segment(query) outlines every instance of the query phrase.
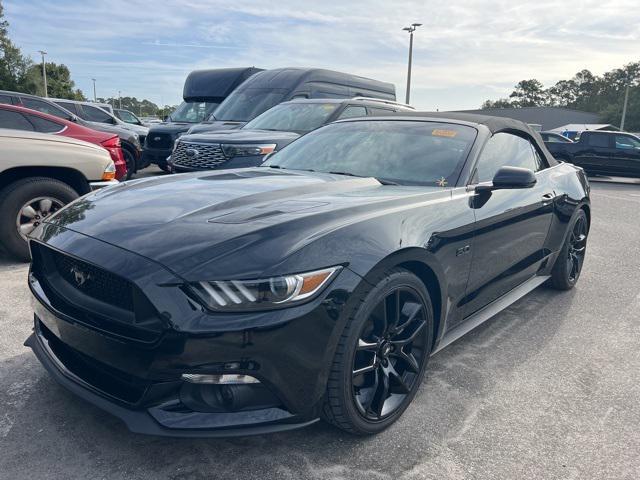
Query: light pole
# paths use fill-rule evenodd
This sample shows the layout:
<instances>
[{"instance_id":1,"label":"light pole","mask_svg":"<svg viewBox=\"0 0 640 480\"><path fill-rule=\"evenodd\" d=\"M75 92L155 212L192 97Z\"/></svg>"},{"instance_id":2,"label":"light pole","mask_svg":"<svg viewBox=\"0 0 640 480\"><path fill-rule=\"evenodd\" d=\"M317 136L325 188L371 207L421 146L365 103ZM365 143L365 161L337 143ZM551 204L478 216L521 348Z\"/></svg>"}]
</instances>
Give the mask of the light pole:
<instances>
[{"instance_id":1,"label":"light pole","mask_svg":"<svg viewBox=\"0 0 640 480\"><path fill-rule=\"evenodd\" d=\"M46 69L45 56L48 52L39 49L38 53L40 53L42 58L42 70L43 74L44 90L44 96L48 98L47 78L46 73Z\"/></svg>"},{"instance_id":2,"label":"light pole","mask_svg":"<svg viewBox=\"0 0 640 480\"><path fill-rule=\"evenodd\" d=\"M92 78L93 85L94 101L95 102L97 102L96 89L96 79L94 78Z\"/></svg>"},{"instance_id":3,"label":"light pole","mask_svg":"<svg viewBox=\"0 0 640 480\"><path fill-rule=\"evenodd\" d=\"M625 96L623 106L622 116L621 121L620 130L624 132L626 116L628 102L629 90L629 86L628 82L625 91Z\"/></svg>"},{"instance_id":4,"label":"light pole","mask_svg":"<svg viewBox=\"0 0 640 480\"><path fill-rule=\"evenodd\" d=\"M410 36L409 50L408 65L407 82L406 93L406 98L405 103L409 105L410 99L410 86L411 80L412 58L413 34L417 27L421 26L421 23L412 23L411 26L403 28L403 30L409 32Z\"/></svg>"},{"instance_id":5,"label":"light pole","mask_svg":"<svg viewBox=\"0 0 640 480\"><path fill-rule=\"evenodd\" d=\"M118 91L119 101L119 109L122 109L121 92L122 91Z\"/></svg>"}]
</instances>

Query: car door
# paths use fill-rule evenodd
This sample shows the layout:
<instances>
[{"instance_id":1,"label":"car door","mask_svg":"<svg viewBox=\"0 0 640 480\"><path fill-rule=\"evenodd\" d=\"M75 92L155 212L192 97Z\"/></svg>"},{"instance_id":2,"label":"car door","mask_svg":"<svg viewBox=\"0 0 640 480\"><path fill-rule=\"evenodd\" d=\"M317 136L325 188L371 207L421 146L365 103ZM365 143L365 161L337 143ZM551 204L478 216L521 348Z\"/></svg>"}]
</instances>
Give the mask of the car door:
<instances>
[{"instance_id":1,"label":"car door","mask_svg":"<svg viewBox=\"0 0 640 480\"><path fill-rule=\"evenodd\" d=\"M553 173L530 139L505 132L500 132L493 135L486 143L478 159L472 183L468 188L473 190L473 183L490 182L500 167L511 166L528 168L536 172L537 183L531 188L498 190L473 194L470 200L470 206L474 211L476 217L472 250L472 264L467 287L464 310L465 317L474 313L533 276L546 255L545 245L552 218L554 193L549 176Z\"/></svg>"},{"instance_id":2,"label":"car door","mask_svg":"<svg viewBox=\"0 0 640 480\"><path fill-rule=\"evenodd\" d=\"M612 157L612 135L606 133L588 132L585 139L579 142L578 148L573 159L573 163L585 169L587 172L601 174L611 174L610 169L610 164Z\"/></svg>"},{"instance_id":3,"label":"car door","mask_svg":"<svg viewBox=\"0 0 640 480\"><path fill-rule=\"evenodd\" d=\"M623 176L632 176L636 177L640 176L640 140L630 135L620 134L610 135L614 137L614 146L611 161L611 168L612 174Z\"/></svg>"}]
</instances>

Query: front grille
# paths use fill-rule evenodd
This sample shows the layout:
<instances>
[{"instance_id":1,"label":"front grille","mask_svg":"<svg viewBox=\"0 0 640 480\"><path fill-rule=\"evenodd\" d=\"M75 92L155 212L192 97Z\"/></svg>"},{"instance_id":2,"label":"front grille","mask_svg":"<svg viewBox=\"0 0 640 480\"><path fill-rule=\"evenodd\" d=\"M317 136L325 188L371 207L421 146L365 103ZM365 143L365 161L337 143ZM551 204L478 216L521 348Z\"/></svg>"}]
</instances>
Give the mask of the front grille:
<instances>
[{"instance_id":1,"label":"front grille","mask_svg":"<svg viewBox=\"0 0 640 480\"><path fill-rule=\"evenodd\" d=\"M171 134L165 133L161 133L149 132L146 137L146 145L151 148L161 148L165 149L172 148L173 144L173 139Z\"/></svg>"},{"instance_id":2,"label":"front grille","mask_svg":"<svg viewBox=\"0 0 640 480\"><path fill-rule=\"evenodd\" d=\"M38 281L51 307L76 321L106 334L146 343L156 342L163 333L165 326L153 305L137 286L126 279L97 266L32 241L31 245L33 278Z\"/></svg>"},{"instance_id":3,"label":"front grille","mask_svg":"<svg viewBox=\"0 0 640 480\"><path fill-rule=\"evenodd\" d=\"M227 161L220 144L207 144L183 142L179 142L171 157L172 163L179 166L202 169L214 169Z\"/></svg>"},{"instance_id":4,"label":"front grille","mask_svg":"<svg viewBox=\"0 0 640 480\"><path fill-rule=\"evenodd\" d=\"M131 283L120 277L88 263L47 248L48 253L52 258L60 276L66 280L70 285L85 294L100 301L132 311L133 307L133 287Z\"/></svg>"}]
</instances>

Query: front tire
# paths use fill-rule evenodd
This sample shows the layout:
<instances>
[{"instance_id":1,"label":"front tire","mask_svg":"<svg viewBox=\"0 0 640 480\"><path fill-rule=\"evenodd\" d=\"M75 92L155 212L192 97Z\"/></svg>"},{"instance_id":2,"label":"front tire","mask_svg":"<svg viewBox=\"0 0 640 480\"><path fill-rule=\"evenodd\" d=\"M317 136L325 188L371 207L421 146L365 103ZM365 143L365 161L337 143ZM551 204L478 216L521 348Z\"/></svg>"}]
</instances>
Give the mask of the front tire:
<instances>
[{"instance_id":1,"label":"front tire","mask_svg":"<svg viewBox=\"0 0 640 480\"><path fill-rule=\"evenodd\" d=\"M555 262L549 282L550 287L560 290L568 290L574 287L578 280L581 272L585 257L588 233L588 220L584 210L580 209L575 217L569 225L568 233L563 246Z\"/></svg>"},{"instance_id":2,"label":"front tire","mask_svg":"<svg viewBox=\"0 0 640 480\"><path fill-rule=\"evenodd\" d=\"M24 261L30 261L30 256L28 246L28 235L42 221L59 209L80 196L69 185L54 179L43 177L33 177L20 180L6 187L0 194L0 242L8 253Z\"/></svg>"},{"instance_id":3,"label":"front tire","mask_svg":"<svg viewBox=\"0 0 640 480\"><path fill-rule=\"evenodd\" d=\"M337 427L354 434L368 435L380 432L396 421L412 401L421 383L431 349L433 330L433 309L429 294L421 280L407 270L395 268L374 279L377 285L366 292L350 317L337 347L329 377L323 410L323 418Z\"/></svg>"}]
</instances>

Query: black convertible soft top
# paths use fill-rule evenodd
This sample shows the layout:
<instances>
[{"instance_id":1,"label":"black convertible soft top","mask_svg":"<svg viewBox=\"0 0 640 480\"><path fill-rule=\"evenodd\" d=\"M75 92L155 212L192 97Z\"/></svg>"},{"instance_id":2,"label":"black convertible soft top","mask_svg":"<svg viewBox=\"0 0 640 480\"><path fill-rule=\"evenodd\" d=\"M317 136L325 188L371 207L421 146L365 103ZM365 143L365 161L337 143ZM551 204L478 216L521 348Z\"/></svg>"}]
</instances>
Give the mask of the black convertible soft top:
<instances>
[{"instance_id":1,"label":"black convertible soft top","mask_svg":"<svg viewBox=\"0 0 640 480\"><path fill-rule=\"evenodd\" d=\"M416 117L424 119L432 119L451 120L457 122L463 122L469 124L483 125L489 129L491 133L504 132L511 132L523 134L534 141L539 151L543 153L547 161L550 166L557 165L558 163L547 149L540 135L524 122L514 119L503 117L499 117L467 113L451 112L410 112L402 111L393 116L412 117Z\"/></svg>"}]
</instances>

